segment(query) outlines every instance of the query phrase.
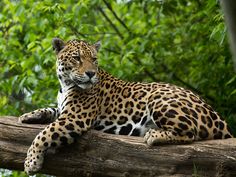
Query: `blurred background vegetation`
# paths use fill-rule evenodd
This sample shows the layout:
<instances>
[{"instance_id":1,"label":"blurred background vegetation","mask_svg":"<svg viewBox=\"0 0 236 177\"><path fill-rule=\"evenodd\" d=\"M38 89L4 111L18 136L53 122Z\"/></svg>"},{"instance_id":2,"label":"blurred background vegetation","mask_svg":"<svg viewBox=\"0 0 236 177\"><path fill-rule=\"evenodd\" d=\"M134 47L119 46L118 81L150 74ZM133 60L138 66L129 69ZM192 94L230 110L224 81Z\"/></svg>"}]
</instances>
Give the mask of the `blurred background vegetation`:
<instances>
[{"instance_id":1,"label":"blurred background vegetation","mask_svg":"<svg viewBox=\"0 0 236 177\"><path fill-rule=\"evenodd\" d=\"M224 17L217 0L174 0L95 0L91 1L87 0L77 2L72 0L61 0L57 1L51 0L44 1L26 0L0 0L0 7L0 115L7 115L18 116L25 112L29 112L37 108L55 106L58 84L55 72L55 56L51 46L52 37L59 37L65 40L76 38L86 40L92 43L101 40L102 46L99 56L99 65L112 74L127 81L144 81L149 82L156 81L169 82L190 89L204 98L225 118L236 136L236 75L233 69L233 64L227 40L226 28L224 22Z\"/></svg>"}]
</instances>

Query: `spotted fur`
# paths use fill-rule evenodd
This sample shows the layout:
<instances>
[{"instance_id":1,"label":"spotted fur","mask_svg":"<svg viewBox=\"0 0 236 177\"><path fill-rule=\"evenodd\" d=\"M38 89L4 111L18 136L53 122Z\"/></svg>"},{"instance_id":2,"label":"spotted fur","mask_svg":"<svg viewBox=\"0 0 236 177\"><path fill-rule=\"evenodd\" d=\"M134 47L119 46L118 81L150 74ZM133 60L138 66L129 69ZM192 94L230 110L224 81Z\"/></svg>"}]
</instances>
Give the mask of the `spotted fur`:
<instances>
[{"instance_id":1,"label":"spotted fur","mask_svg":"<svg viewBox=\"0 0 236 177\"><path fill-rule=\"evenodd\" d=\"M232 138L232 136L225 121L202 99L192 92L177 86L163 83L150 83L126 82L112 76L97 66L97 52L101 43L91 45L84 41L78 40L71 40L66 43L56 37L52 43L57 55L57 74L61 87L58 94L58 107L41 109L23 115L19 118L20 122L27 123L46 123L51 122L44 130L37 135L28 151L25 163L25 171L29 174L35 173L42 167L44 154L48 148L74 143L75 138L92 128L103 132L123 135L138 136L144 136L144 140L148 145L172 143L188 143L196 140Z\"/></svg>"}]
</instances>

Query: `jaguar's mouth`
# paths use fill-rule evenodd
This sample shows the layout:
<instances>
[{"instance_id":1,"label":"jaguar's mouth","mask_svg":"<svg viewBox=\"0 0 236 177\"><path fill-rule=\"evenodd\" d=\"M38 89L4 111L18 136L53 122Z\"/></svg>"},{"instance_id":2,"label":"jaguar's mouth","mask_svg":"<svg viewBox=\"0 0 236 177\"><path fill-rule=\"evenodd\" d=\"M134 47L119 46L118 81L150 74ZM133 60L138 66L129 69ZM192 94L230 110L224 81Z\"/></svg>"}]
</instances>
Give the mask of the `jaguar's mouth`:
<instances>
[{"instance_id":1,"label":"jaguar's mouth","mask_svg":"<svg viewBox=\"0 0 236 177\"><path fill-rule=\"evenodd\" d=\"M78 85L79 84L96 84L97 83L96 80L90 79L89 80L83 81L78 80L74 80L74 83Z\"/></svg>"},{"instance_id":2,"label":"jaguar's mouth","mask_svg":"<svg viewBox=\"0 0 236 177\"><path fill-rule=\"evenodd\" d=\"M90 80L88 81L83 82L81 81L75 81L74 80L75 84L79 85L80 84L92 84L94 83Z\"/></svg>"}]
</instances>

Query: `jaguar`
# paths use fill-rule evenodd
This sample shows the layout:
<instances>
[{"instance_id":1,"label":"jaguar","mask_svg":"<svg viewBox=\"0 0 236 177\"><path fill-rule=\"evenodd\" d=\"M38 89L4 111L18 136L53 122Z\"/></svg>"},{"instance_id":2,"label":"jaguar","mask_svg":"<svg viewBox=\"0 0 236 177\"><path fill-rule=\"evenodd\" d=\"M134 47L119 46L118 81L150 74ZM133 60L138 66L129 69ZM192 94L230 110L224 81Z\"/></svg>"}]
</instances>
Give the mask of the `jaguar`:
<instances>
[{"instance_id":1,"label":"jaguar","mask_svg":"<svg viewBox=\"0 0 236 177\"><path fill-rule=\"evenodd\" d=\"M173 85L166 83L156 83L126 82L111 75L98 66L98 51L101 45L100 42L92 44L82 40L75 39L65 42L59 38L54 38L51 43L56 54L56 66L57 76L60 83L60 87L57 100L58 104L57 108L43 108L21 115L18 120L22 123L48 123L48 125L36 136L27 152L27 156L24 164L25 172L29 174L35 173L41 169L44 159L45 152L50 148L54 148L73 143L77 137L91 129L95 129L107 133L132 136L139 136L143 137L148 146L163 144L175 144L190 143L194 141L212 139L223 139L233 137L226 122L219 115L216 111L200 97L189 90Z\"/></svg>"}]
</instances>

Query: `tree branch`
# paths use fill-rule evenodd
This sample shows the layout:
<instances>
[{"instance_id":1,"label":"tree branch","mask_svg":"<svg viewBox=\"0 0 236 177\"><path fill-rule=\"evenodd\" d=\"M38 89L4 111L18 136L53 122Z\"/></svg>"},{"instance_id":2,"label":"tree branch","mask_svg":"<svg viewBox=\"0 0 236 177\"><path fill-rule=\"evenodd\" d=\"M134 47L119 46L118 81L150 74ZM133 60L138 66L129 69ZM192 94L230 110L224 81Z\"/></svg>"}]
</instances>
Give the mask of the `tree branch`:
<instances>
[{"instance_id":1,"label":"tree branch","mask_svg":"<svg viewBox=\"0 0 236 177\"><path fill-rule=\"evenodd\" d=\"M109 52L116 53L114 54L120 55L120 51L119 53L118 51L105 47L102 48Z\"/></svg>"},{"instance_id":2,"label":"tree branch","mask_svg":"<svg viewBox=\"0 0 236 177\"><path fill-rule=\"evenodd\" d=\"M79 37L80 36L84 37L85 39L86 37L86 35L82 34L84 33L79 32L77 28L76 28L72 25L71 24L67 24L67 25L75 35Z\"/></svg>"},{"instance_id":3,"label":"tree branch","mask_svg":"<svg viewBox=\"0 0 236 177\"><path fill-rule=\"evenodd\" d=\"M57 176L102 176L106 177L117 176L160 176L177 177L208 176L236 176L236 139L216 140L197 142L192 144L180 145L164 145L156 147L148 147L143 143L143 139L139 137L132 137L107 134L92 130L83 135L77 142L72 145L58 149L56 153L48 152L45 157L43 167L40 173L44 173ZM13 170L23 170L23 164L27 150L35 137L46 125L28 124L23 124L17 123L17 117L0 117L0 168L7 168Z\"/></svg>"},{"instance_id":4,"label":"tree branch","mask_svg":"<svg viewBox=\"0 0 236 177\"><path fill-rule=\"evenodd\" d=\"M159 81L159 79L155 77L154 73L150 72L146 67L144 68L143 69L144 73L154 81ZM143 66L143 65L140 59L136 56L133 57L134 61L136 61L139 66Z\"/></svg>"},{"instance_id":5,"label":"tree branch","mask_svg":"<svg viewBox=\"0 0 236 177\"><path fill-rule=\"evenodd\" d=\"M161 21L160 17L163 10L163 7L164 1L160 1L159 3L161 4L160 8L157 14L156 21L156 25L154 25L158 27L160 24L160 19Z\"/></svg>"},{"instance_id":6,"label":"tree branch","mask_svg":"<svg viewBox=\"0 0 236 177\"><path fill-rule=\"evenodd\" d=\"M120 23L130 34L131 32L125 23L121 20L113 9L111 5L112 4L110 4L105 0L103 0L103 1L107 7L111 12L113 15Z\"/></svg>"},{"instance_id":7,"label":"tree branch","mask_svg":"<svg viewBox=\"0 0 236 177\"><path fill-rule=\"evenodd\" d=\"M108 22L116 32L121 39L123 39L123 36L118 29L109 18L106 14L101 7L98 7L98 9L103 16Z\"/></svg>"}]
</instances>

